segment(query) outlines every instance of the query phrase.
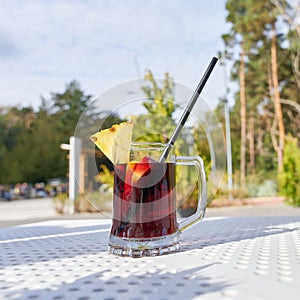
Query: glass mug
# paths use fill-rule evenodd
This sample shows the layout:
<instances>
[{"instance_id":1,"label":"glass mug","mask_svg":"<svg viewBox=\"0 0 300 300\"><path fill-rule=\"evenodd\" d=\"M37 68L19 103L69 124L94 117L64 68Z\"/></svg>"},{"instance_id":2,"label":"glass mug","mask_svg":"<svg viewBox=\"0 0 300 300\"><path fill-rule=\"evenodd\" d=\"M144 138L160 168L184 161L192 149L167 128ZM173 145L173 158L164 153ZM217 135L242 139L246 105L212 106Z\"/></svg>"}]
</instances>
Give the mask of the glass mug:
<instances>
[{"instance_id":1,"label":"glass mug","mask_svg":"<svg viewBox=\"0 0 300 300\"><path fill-rule=\"evenodd\" d=\"M114 168L113 220L109 240L109 252L115 255L137 257L161 255L174 252L179 250L180 241L179 237L180 233L204 217L207 199L206 186L206 178L202 159L198 156L176 156L173 147L164 162L158 162L166 145L161 143L132 143L130 151L130 163L126 164L122 163L115 163ZM197 177L195 182L198 182L198 203L197 210L193 215L178 221L176 211L176 165L192 166L196 168Z\"/></svg>"}]
</instances>

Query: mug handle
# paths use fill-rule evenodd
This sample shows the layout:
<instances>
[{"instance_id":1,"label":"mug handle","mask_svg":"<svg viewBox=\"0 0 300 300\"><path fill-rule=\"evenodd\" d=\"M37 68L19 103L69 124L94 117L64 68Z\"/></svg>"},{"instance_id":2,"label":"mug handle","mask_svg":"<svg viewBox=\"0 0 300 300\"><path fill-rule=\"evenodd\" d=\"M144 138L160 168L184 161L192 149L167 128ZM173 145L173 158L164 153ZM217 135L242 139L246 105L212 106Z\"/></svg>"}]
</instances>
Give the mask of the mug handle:
<instances>
[{"instance_id":1,"label":"mug handle","mask_svg":"<svg viewBox=\"0 0 300 300\"><path fill-rule=\"evenodd\" d=\"M176 159L176 165L190 166L194 166L196 168L198 185L198 200L197 211L192 215L179 222L179 231L182 232L190 227L199 221L204 217L206 208L207 200L206 178L203 161L200 156L190 156L192 157L184 156L177 156Z\"/></svg>"}]
</instances>

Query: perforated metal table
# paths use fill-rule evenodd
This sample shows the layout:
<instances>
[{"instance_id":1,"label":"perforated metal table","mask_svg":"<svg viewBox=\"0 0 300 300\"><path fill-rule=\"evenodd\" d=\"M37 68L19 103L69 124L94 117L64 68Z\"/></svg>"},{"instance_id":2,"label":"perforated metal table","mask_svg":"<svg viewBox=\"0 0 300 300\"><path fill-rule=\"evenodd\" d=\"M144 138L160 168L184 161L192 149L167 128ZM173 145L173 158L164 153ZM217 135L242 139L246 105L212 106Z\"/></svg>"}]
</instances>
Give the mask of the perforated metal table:
<instances>
[{"instance_id":1,"label":"perforated metal table","mask_svg":"<svg viewBox=\"0 0 300 300\"><path fill-rule=\"evenodd\" d=\"M180 252L159 257L139 258L116 257L107 253L107 244L110 222L106 220L81 220L49 221L2 229L0 231L0 299L73 299L77 300L90 299L213 299L294 299L300 299L300 216L286 217L260 217L212 218L203 220L182 235L182 248Z\"/></svg>"}]
</instances>

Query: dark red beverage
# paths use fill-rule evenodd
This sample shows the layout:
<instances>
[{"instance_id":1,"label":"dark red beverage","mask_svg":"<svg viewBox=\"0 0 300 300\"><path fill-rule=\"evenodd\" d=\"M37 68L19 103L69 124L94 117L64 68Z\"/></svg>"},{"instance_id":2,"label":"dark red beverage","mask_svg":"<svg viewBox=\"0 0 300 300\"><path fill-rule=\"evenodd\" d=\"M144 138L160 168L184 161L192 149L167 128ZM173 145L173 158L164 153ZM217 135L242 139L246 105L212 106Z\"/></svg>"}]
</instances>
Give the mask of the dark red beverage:
<instances>
[{"instance_id":1,"label":"dark red beverage","mask_svg":"<svg viewBox=\"0 0 300 300\"><path fill-rule=\"evenodd\" d=\"M160 163L151 161L151 159L144 158L141 162L132 162L128 164L121 164L115 165L114 184L114 213L111 234L118 237L125 238L134 238L138 239L159 237L174 234L178 228L176 217L175 192L175 163Z\"/></svg>"}]
</instances>

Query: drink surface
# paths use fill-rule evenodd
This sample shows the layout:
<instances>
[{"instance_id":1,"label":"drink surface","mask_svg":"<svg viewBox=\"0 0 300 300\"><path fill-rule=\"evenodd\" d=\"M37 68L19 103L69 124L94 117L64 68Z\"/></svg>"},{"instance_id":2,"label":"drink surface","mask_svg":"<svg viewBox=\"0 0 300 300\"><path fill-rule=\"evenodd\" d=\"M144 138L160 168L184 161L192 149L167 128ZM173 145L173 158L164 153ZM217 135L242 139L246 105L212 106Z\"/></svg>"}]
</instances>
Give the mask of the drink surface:
<instances>
[{"instance_id":1,"label":"drink surface","mask_svg":"<svg viewBox=\"0 0 300 300\"><path fill-rule=\"evenodd\" d=\"M114 183L114 213L111 234L123 238L134 238L138 239L159 237L169 235L175 233L178 228L176 216L175 183L175 163L143 162L135 162L127 164L119 164L115 165Z\"/></svg>"}]
</instances>

